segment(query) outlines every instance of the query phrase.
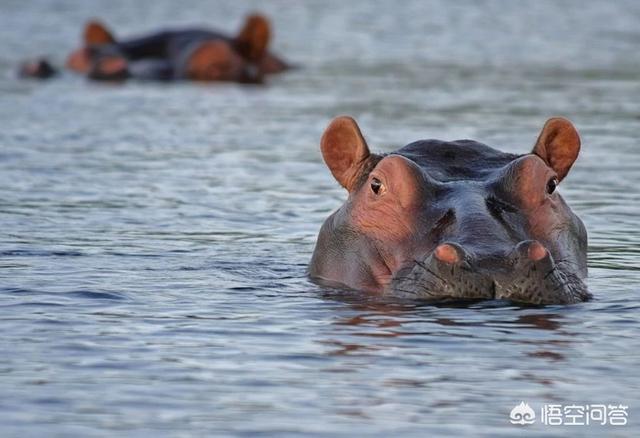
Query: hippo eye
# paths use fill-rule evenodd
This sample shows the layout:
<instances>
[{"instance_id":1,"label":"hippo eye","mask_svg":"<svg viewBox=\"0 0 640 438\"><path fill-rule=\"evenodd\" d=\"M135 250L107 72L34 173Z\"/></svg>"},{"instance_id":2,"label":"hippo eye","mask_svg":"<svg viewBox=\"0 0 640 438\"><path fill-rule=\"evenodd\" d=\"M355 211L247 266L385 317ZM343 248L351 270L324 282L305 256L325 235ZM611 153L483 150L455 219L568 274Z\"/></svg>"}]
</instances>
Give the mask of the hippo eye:
<instances>
[{"instance_id":1,"label":"hippo eye","mask_svg":"<svg viewBox=\"0 0 640 438\"><path fill-rule=\"evenodd\" d=\"M553 194L556 189L557 185L558 185L558 181L557 177L554 177L548 181L547 186L547 192L549 195Z\"/></svg>"},{"instance_id":2,"label":"hippo eye","mask_svg":"<svg viewBox=\"0 0 640 438\"><path fill-rule=\"evenodd\" d=\"M372 178L370 185L372 191L377 195L380 193L382 186L382 182L378 179L374 177L375 178Z\"/></svg>"}]
</instances>

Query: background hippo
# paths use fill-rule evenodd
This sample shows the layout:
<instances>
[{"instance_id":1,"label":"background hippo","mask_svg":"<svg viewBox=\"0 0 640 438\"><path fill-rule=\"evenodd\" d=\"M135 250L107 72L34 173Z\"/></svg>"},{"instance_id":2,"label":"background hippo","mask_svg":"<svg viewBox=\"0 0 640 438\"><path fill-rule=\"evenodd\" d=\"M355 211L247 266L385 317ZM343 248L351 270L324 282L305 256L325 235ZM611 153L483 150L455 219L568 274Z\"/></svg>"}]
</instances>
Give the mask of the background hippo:
<instances>
[{"instance_id":1,"label":"background hippo","mask_svg":"<svg viewBox=\"0 0 640 438\"><path fill-rule=\"evenodd\" d=\"M247 17L239 33L235 36L228 36L214 30L198 28L163 30L128 39L116 39L113 33L100 21L89 21L84 28L81 47L73 51L67 58L66 67L77 73L86 74L89 78L99 80L123 80L128 78L154 80L232 81L246 83L261 83L266 75L283 71L290 67L285 62L268 50L272 32L269 20L260 14L252 14ZM20 76L43 78L42 60L37 60L24 63L20 70Z\"/></svg>"},{"instance_id":2,"label":"background hippo","mask_svg":"<svg viewBox=\"0 0 640 438\"><path fill-rule=\"evenodd\" d=\"M276 73L288 68L284 62L268 51L272 31L269 19L259 14L254 14L247 17L239 33L232 38L214 30L195 28L164 30L133 38L117 40L109 30L100 22L92 21L87 24L83 34L84 46L72 53L67 60L67 67L81 73L87 73L92 79L122 79L128 77L159 80L184 79L207 81L261 82L265 74Z\"/></svg>"},{"instance_id":3,"label":"background hippo","mask_svg":"<svg viewBox=\"0 0 640 438\"><path fill-rule=\"evenodd\" d=\"M345 204L329 217L321 228L309 270L311 277L320 282L374 292L434 300L499 298L535 304L572 303L587 300L591 296L582 280L587 274L586 258L587 236L583 223L569 208L555 188L564 179L579 153L580 139L573 125L566 119L554 118L547 121L531 153L522 155L504 153L472 140L445 141L433 140L416 141L388 155L372 155L355 121L348 117L338 117L326 129L321 142L323 158L336 179L350 194Z\"/></svg>"}]
</instances>

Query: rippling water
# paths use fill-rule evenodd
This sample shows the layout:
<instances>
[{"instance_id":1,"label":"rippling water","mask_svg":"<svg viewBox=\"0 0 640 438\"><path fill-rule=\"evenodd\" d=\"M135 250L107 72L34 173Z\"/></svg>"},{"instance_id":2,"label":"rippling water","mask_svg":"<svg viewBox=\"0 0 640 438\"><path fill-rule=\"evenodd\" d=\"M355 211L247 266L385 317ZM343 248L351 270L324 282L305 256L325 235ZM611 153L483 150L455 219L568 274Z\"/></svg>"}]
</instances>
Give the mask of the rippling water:
<instances>
[{"instance_id":1,"label":"rippling water","mask_svg":"<svg viewBox=\"0 0 640 438\"><path fill-rule=\"evenodd\" d=\"M512 436L520 431L508 421L510 409L523 400L537 409L543 404L628 404L629 424L623 427L530 426L527 433L636 436L640 433L640 310L639 153L640 107L640 3L563 1L403 2L190 2L188 7L173 1L3 1L0 7L0 303L0 432L2 436L98 436L111 435L197 436L228 434L384 436L397 435ZM419 138L473 138L511 152L528 152L547 117L563 114L574 121L583 137L583 153L560 190L589 228L590 287L596 299L581 305L522 308L488 302L461 308L394 303L318 288L304 274L320 224L346 198L322 163L317 143L330 117L344 113L356 116L374 149L388 151ZM98 85L68 75L45 83L18 81L10 73L20 59L48 52L59 64L78 39L84 19L101 16L120 36L172 24L200 23L230 30L237 28L245 11L261 8L274 18L277 50L305 68L271 80L268 86L127 83L121 86Z\"/></svg>"}]
</instances>

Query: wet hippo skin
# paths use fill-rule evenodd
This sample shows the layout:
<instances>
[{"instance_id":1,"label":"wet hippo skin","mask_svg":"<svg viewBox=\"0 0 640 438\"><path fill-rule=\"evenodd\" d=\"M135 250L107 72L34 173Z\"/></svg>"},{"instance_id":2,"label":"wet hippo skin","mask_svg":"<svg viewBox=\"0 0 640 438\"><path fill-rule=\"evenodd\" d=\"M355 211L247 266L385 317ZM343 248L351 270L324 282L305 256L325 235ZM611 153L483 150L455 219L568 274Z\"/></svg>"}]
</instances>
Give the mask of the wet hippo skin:
<instances>
[{"instance_id":1,"label":"wet hippo skin","mask_svg":"<svg viewBox=\"0 0 640 438\"><path fill-rule=\"evenodd\" d=\"M322 284L351 288L373 293L435 301L501 299L533 304L567 304L588 300L590 295L583 280L587 275L587 233L581 220L574 214L558 192L557 186L566 177L580 150L580 138L572 123L563 118L552 118L546 122L531 153L520 155L504 153L473 140L444 141L436 140L419 140L389 154L372 154L356 122L351 117L338 117L330 123L321 140L322 155L333 176L348 192L348 200L326 220L320 231L309 268L310 278Z\"/></svg>"}]
</instances>

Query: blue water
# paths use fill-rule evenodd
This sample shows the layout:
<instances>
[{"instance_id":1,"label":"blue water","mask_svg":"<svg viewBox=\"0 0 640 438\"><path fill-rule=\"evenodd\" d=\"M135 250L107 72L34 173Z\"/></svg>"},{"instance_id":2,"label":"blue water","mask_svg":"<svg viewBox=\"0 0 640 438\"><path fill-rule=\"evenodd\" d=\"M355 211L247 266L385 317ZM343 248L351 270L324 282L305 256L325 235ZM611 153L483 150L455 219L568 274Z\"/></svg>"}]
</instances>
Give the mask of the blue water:
<instances>
[{"instance_id":1,"label":"blue water","mask_svg":"<svg viewBox=\"0 0 640 438\"><path fill-rule=\"evenodd\" d=\"M640 2L599 2L422 1L190 2L188 6L172 1L3 1L0 5L0 436L295 436L514 436L524 431L509 423L509 411L522 400L537 410L544 404L627 404L627 426L529 426L525 435L640 436L640 231L640 146ZM371 297L319 288L304 275L321 222L346 198L322 162L317 143L329 120L340 113L356 116L373 150L389 151L419 138L472 138L511 152L528 152L547 117L561 114L574 121L583 138L583 154L559 189L589 230L589 286L596 299L582 305L521 308L493 302L454 307L385 302ZM269 81L267 86L129 83L115 86L90 83L71 74L45 83L18 81L11 73L20 59L48 53L58 65L77 43L83 21L101 16L120 36L168 25L205 24L233 32L245 12L261 9L274 19L276 51L305 67Z\"/></svg>"}]
</instances>

